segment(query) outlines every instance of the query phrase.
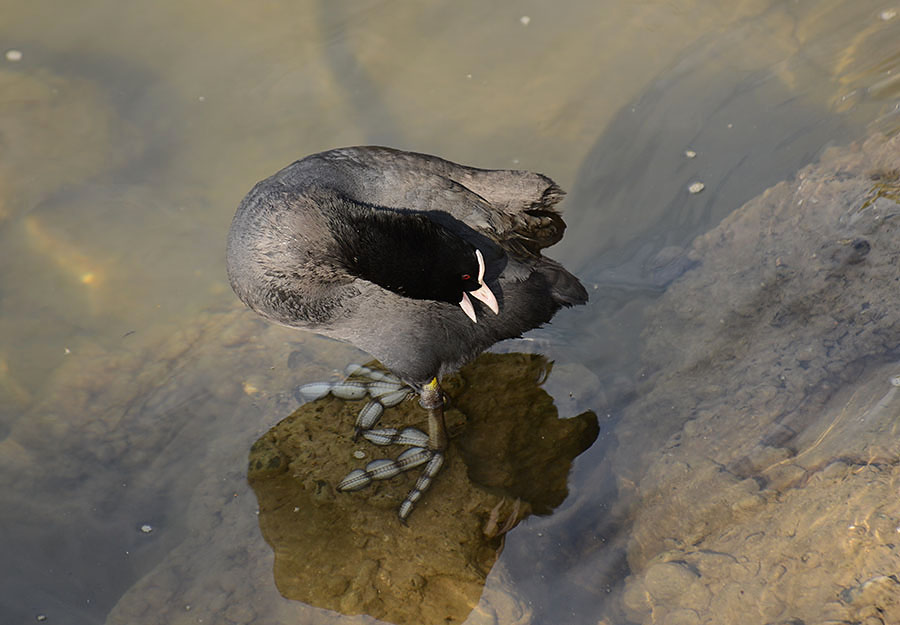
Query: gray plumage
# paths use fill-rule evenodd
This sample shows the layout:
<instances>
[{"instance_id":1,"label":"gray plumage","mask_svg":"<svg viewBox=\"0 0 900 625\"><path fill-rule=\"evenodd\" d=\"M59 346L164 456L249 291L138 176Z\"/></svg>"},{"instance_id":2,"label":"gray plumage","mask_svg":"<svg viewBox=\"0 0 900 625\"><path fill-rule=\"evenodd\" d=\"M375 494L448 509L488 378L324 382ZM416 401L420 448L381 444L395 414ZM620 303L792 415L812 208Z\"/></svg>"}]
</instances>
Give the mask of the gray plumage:
<instances>
[{"instance_id":1,"label":"gray plumage","mask_svg":"<svg viewBox=\"0 0 900 625\"><path fill-rule=\"evenodd\" d=\"M556 262L541 255L540 250L561 239L565 225L555 207L564 194L550 178L530 172L470 168L431 156L378 147L354 147L328 151L301 159L256 185L242 201L232 223L227 246L227 270L233 290L249 307L270 320L349 342L367 352L415 388L456 369L499 340L515 337L550 320L559 308L587 302L587 294L580 282ZM457 245L479 249L486 260L484 280L499 301L499 315L476 302L477 324L456 303L404 295L406 289L439 287L443 254L455 258L456 251L444 251ZM387 288L358 274L395 267L407 277L396 285L384 280Z\"/></svg>"}]
</instances>

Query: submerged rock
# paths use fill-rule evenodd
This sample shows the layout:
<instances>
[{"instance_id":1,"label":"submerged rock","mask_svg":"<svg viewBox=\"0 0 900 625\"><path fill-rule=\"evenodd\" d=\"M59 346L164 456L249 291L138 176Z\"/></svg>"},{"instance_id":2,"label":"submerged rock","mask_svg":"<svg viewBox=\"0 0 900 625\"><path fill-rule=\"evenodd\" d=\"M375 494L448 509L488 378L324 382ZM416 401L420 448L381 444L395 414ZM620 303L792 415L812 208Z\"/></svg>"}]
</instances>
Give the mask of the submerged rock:
<instances>
[{"instance_id":1,"label":"submerged rock","mask_svg":"<svg viewBox=\"0 0 900 625\"><path fill-rule=\"evenodd\" d=\"M622 600L628 618L643 623L668 623L691 612L699 623L739 622L763 624L788 620L855 622L878 612L885 622L900 622L896 602L877 592L851 594L872 599L850 601L839 590L857 588L861 580L892 576L900 562L900 506L895 487L900 475L900 351L900 194L900 139L875 136L860 145L826 151L821 160L755 198L695 242L690 253L703 263L681 276L650 311L643 356L646 381L615 432L620 442L613 465L634 516L628 559L633 571ZM703 592L660 592L677 580L661 574L677 566L696 575Z\"/></svg>"},{"instance_id":2,"label":"submerged rock","mask_svg":"<svg viewBox=\"0 0 900 625\"><path fill-rule=\"evenodd\" d=\"M366 614L395 623L459 623L466 619L481 596L485 582L502 546L503 534L532 512L547 514L565 499L570 462L593 442L598 433L597 419L591 412L560 421L552 397L540 388L552 365L539 355L511 354L484 354L443 385L450 398L446 418L453 437L444 468L411 515L408 528L397 521L396 510L418 475L417 469L354 493L337 493L335 487L348 471L378 457L395 457L403 447L377 447L364 441L352 442L354 417L366 400L348 402L329 396L303 405L257 441L250 454L249 479L259 501L261 531L275 552L274 577L282 596L346 614ZM385 425L424 425L425 412L412 400L385 411ZM529 612L520 598L493 593L494 610L509 618Z\"/></svg>"}]
</instances>

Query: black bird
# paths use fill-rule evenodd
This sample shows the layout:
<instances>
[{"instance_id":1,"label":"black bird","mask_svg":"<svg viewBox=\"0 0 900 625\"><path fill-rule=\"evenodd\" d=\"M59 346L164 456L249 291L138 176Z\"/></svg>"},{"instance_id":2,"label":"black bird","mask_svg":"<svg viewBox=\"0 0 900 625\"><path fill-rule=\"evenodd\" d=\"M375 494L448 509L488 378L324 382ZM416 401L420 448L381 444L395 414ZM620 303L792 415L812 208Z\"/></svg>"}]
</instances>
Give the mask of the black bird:
<instances>
[{"instance_id":1,"label":"black bird","mask_svg":"<svg viewBox=\"0 0 900 625\"><path fill-rule=\"evenodd\" d=\"M415 460L390 470L389 475L427 461L426 470L398 512L404 521L440 467L447 442L439 380L500 340L518 336L549 321L561 307L586 303L588 294L577 278L539 251L561 240L565 225L555 206L565 194L552 180L540 174L508 170L485 170L459 165L437 157L381 147L350 147L314 154L296 162L255 185L238 207L227 240L227 271L234 293L253 310L270 320L352 343L374 357L416 391L429 414L429 438ZM358 471L355 482L350 475L339 488L349 490L366 485L377 472Z\"/></svg>"}]
</instances>

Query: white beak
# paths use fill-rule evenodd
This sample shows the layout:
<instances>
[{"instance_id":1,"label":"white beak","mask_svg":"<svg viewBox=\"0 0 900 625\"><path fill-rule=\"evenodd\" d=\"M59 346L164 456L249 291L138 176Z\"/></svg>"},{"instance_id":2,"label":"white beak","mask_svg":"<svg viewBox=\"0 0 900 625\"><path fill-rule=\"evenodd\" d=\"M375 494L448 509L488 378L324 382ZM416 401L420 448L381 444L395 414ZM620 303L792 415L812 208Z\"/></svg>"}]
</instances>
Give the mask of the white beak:
<instances>
[{"instance_id":1,"label":"white beak","mask_svg":"<svg viewBox=\"0 0 900 625\"><path fill-rule=\"evenodd\" d=\"M477 320L474 308L472 303L465 292L463 292L462 298L459 304L462 309L466 314L473 322L477 323Z\"/></svg>"},{"instance_id":2,"label":"white beak","mask_svg":"<svg viewBox=\"0 0 900 625\"><path fill-rule=\"evenodd\" d=\"M482 286L476 290L469 293L483 303L495 314L499 314L499 306L495 296L489 288L483 281L483 277L485 272L485 265L481 251L476 249L476 255L479 265L478 281ZM459 305L471 320L477 323L476 317L473 305L467 294L464 292Z\"/></svg>"}]
</instances>

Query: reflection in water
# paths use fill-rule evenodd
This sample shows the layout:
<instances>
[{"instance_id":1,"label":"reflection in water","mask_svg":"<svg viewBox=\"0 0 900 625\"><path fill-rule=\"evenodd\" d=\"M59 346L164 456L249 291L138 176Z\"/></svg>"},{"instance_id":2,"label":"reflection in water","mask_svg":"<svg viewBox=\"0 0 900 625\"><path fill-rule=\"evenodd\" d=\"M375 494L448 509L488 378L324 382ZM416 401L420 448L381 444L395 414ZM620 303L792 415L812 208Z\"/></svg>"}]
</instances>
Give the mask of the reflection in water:
<instances>
[{"instance_id":1,"label":"reflection in water","mask_svg":"<svg viewBox=\"0 0 900 625\"><path fill-rule=\"evenodd\" d=\"M259 501L261 531L275 552L274 579L283 596L347 614L367 614L398 624L462 622L481 598L483 585L499 554L505 533L531 513L548 514L568 495L567 480L573 459L595 442L598 432L596 417L590 412L568 419L559 419L552 397L540 387L553 366L541 355L485 354L446 381L445 389L449 396L448 427L455 433L443 473L405 528L397 521L395 509L415 479L406 474L354 494L336 493L335 486L352 466L365 464L365 460L351 460L353 422L361 404L329 397L304 405L258 440L251 451L249 478ZM424 411L413 401L389 409L383 420L404 425L424 420ZM357 444L357 448L371 453L371 445Z\"/></svg>"}]
</instances>

